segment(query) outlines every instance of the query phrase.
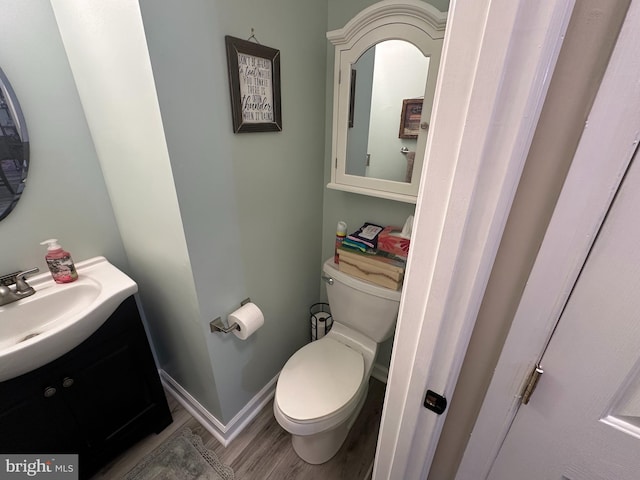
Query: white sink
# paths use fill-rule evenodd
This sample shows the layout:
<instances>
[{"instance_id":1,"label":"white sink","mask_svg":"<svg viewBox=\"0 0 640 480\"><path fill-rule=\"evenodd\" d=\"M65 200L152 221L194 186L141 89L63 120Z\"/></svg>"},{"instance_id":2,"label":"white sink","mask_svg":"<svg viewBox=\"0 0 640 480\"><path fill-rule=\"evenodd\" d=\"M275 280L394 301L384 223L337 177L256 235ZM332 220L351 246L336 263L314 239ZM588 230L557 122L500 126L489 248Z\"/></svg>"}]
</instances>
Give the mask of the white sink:
<instances>
[{"instance_id":1,"label":"white sink","mask_svg":"<svg viewBox=\"0 0 640 480\"><path fill-rule=\"evenodd\" d=\"M0 307L0 381L4 381L26 373L50 362L70 351L85 340L99 328L117 308L123 300L137 292L136 283L102 257L96 257L76 264L79 277L75 282L64 284L56 284L48 272L27 278L27 282L37 291L34 295Z\"/></svg>"}]
</instances>

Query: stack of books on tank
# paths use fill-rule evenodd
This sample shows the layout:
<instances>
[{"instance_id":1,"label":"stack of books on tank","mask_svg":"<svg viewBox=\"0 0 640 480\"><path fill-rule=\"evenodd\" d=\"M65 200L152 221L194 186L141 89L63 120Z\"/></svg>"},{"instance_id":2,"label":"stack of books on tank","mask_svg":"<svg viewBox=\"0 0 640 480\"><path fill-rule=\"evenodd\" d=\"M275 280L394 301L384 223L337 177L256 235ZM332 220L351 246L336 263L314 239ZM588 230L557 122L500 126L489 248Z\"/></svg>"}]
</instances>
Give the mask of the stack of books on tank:
<instances>
[{"instance_id":1,"label":"stack of books on tank","mask_svg":"<svg viewBox=\"0 0 640 480\"><path fill-rule=\"evenodd\" d=\"M370 250L366 252L362 252L352 249L338 248L339 260L339 270L350 275L367 281L371 283L395 290L400 290L403 282L406 264L405 261L385 252L377 250Z\"/></svg>"}]
</instances>

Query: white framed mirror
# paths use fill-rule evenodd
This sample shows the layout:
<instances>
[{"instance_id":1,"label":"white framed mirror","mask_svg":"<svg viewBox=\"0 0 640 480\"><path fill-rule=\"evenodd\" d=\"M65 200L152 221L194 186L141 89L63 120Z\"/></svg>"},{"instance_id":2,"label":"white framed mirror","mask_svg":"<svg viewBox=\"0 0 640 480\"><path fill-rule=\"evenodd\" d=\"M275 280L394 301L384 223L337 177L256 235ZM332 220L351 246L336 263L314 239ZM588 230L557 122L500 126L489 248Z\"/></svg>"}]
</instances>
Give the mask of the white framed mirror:
<instances>
[{"instance_id":1,"label":"white framed mirror","mask_svg":"<svg viewBox=\"0 0 640 480\"><path fill-rule=\"evenodd\" d=\"M420 0L384 0L362 11L341 29L328 32L327 37L335 47L334 87L331 182L327 186L331 188L412 203L416 202L425 149L446 22L446 13Z\"/></svg>"}]
</instances>

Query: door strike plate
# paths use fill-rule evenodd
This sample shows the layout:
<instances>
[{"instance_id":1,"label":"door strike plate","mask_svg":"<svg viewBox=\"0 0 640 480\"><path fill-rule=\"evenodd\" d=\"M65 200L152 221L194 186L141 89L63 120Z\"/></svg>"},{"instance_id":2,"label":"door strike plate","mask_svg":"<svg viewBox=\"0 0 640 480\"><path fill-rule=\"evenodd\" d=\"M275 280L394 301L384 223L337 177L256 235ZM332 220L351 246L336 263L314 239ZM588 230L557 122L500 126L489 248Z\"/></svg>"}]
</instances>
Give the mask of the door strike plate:
<instances>
[{"instance_id":1,"label":"door strike plate","mask_svg":"<svg viewBox=\"0 0 640 480\"><path fill-rule=\"evenodd\" d=\"M447 401L445 397L438 394L428 389L426 395L423 406L439 415L443 413L446 409L447 405Z\"/></svg>"}]
</instances>

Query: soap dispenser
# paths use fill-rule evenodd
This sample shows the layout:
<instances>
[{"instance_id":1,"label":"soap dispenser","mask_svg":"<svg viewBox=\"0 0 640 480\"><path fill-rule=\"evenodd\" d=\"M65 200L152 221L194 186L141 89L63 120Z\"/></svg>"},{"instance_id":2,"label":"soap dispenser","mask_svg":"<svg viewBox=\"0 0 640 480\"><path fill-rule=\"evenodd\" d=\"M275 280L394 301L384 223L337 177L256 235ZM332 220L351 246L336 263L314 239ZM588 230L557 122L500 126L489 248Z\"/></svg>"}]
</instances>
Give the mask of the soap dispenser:
<instances>
[{"instance_id":1,"label":"soap dispenser","mask_svg":"<svg viewBox=\"0 0 640 480\"><path fill-rule=\"evenodd\" d=\"M53 278L56 283L69 283L77 280L78 276L74 263L69 252L63 250L57 239L51 239L41 242L41 245L48 245L47 253L45 257L49 269Z\"/></svg>"}]
</instances>

